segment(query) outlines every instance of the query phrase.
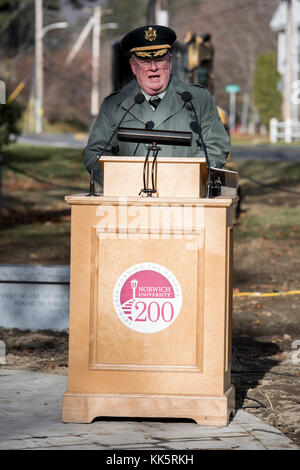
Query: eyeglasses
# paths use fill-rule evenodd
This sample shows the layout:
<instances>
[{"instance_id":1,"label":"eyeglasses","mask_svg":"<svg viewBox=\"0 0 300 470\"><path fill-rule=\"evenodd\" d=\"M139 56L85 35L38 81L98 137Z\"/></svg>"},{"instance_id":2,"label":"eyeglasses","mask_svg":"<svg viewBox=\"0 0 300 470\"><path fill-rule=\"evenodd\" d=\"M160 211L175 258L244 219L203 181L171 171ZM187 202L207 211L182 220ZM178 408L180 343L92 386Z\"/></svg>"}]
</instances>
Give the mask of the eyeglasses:
<instances>
[{"instance_id":1,"label":"eyeglasses","mask_svg":"<svg viewBox=\"0 0 300 470\"><path fill-rule=\"evenodd\" d=\"M142 69L147 70L154 62L158 69L160 69L164 68L167 62L169 61L170 57L168 54L167 56L166 56L162 58L142 59L136 58L137 57L132 57L136 65Z\"/></svg>"}]
</instances>

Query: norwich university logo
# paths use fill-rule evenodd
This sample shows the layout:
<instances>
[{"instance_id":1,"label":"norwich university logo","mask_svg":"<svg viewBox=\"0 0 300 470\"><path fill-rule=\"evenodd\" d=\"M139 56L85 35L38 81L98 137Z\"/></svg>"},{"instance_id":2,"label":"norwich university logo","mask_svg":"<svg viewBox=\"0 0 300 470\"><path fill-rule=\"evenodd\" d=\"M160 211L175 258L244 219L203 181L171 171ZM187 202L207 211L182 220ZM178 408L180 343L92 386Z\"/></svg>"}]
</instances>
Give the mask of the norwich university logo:
<instances>
[{"instance_id":1,"label":"norwich university logo","mask_svg":"<svg viewBox=\"0 0 300 470\"><path fill-rule=\"evenodd\" d=\"M146 333L156 333L170 326L176 319L180 311L182 304L182 293L180 285L174 274L164 267L155 263L141 263L130 267L122 273L115 285L113 299L115 310L120 320L129 328L137 332Z\"/></svg>"}]
</instances>

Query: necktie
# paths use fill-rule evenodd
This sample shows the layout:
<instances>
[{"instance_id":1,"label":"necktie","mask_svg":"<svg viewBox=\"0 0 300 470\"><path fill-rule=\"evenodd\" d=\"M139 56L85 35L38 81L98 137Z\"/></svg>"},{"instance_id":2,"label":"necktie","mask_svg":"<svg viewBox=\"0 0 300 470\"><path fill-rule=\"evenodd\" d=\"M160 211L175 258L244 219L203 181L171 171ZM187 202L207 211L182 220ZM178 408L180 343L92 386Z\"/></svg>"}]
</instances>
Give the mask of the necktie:
<instances>
[{"instance_id":1,"label":"necktie","mask_svg":"<svg viewBox=\"0 0 300 470\"><path fill-rule=\"evenodd\" d=\"M149 100L149 104L153 106L155 109L156 111L156 109L159 104L161 100L161 97L160 99L157 95L157 97L151 97Z\"/></svg>"}]
</instances>

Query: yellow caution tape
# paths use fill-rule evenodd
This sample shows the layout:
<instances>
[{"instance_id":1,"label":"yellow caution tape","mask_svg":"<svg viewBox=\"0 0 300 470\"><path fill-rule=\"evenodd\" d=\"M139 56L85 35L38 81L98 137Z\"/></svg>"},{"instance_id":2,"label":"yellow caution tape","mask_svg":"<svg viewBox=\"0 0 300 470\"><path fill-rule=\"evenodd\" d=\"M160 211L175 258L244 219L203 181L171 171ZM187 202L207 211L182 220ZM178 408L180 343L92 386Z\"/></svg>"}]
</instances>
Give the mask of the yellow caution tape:
<instances>
[{"instance_id":1,"label":"yellow caution tape","mask_svg":"<svg viewBox=\"0 0 300 470\"><path fill-rule=\"evenodd\" d=\"M24 88L25 84L24 82L20 82L20 83L16 88L10 95L7 100L6 104L10 104L19 94L22 90Z\"/></svg>"},{"instance_id":2,"label":"yellow caution tape","mask_svg":"<svg viewBox=\"0 0 300 470\"><path fill-rule=\"evenodd\" d=\"M300 294L300 290L295 290L291 291L281 292L265 293L255 292L253 293L249 292L245 292L234 294L233 293L233 297L251 296L258 297L264 297L281 296L292 295L296 294Z\"/></svg>"}]
</instances>

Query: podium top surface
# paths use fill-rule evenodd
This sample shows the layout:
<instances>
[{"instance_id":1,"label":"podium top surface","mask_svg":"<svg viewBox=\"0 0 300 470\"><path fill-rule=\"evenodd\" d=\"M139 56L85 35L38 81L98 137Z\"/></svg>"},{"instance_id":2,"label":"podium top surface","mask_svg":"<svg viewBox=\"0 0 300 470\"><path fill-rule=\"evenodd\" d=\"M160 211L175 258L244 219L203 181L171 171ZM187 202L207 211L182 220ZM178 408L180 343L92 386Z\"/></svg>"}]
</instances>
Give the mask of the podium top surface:
<instances>
[{"instance_id":1,"label":"podium top surface","mask_svg":"<svg viewBox=\"0 0 300 470\"><path fill-rule=\"evenodd\" d=\"M174 206L178 205L212 207L229 207L238 201L238 197L236 196L227 197L221 196L214 198L201 198L179 197L152 197L138 196L134 197L114 196L104 196L100 195L96 196L89 196L86 194L74 194L65 196L65 201L71 205L142 205L146 206L155 205L165 205Z\"/></svg>"},{"instance_id":2,"label":"podium top surface","mask_svg":"<svg viewBox=\"0 0 300 470\"><path fill-rule=\"evenodd\" d=\"M188 162L192 164L206 164L205 158L201 157L170 157L160 156L158 153L157 163L186 163ZM106 162L140 162L144 163L145 159L145 156L102 156L99 161L100 164ZM152 155L149 156L149 162L153 159Z\"/></svg>"},{"instance_id":3,"label":"podium top surface","mask_svg":"<svg viewBox=\"0 0 300 470\"><path fill-rule=\"evenodd\" d=\"M103 197L116 198L122 197L133 198L132 203L139 204L137 196L143 193L145 194L151 186L155 195L152 200L167 198L168 202L181 200L188 204L192 198L194 204L197 200L205 198L206 192L206 187L208 176L208 170L205 157L159 157L149 156L147 161L144 156L104 156L98 161L104 173ZM237 188L237 173L223 169L211 168L214 172L215 178L219 179L220 184L225 187ZM235 195L236 191L230 191L226 190L221 192L223 199ZM99 203L104 204L105 199L100 199ZM145 204L145 198L141 197L142 203ZM157 204L157 202L151 202L151 204Z\"/></svg>"}]
</instances>

